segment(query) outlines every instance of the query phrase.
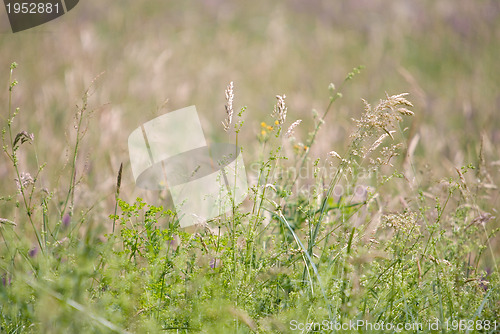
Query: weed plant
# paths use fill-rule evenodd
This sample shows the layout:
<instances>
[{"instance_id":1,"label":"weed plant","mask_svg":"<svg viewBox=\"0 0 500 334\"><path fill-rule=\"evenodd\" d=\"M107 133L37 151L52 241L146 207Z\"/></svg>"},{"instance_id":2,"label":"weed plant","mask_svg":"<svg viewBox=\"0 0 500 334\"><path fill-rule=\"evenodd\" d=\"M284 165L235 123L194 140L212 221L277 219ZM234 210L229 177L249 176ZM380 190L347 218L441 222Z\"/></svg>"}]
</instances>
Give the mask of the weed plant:
<instances>
[{"instance_id":1,"label":"weed plant","mask_svg":"<svg viewBox=\"0 0 500 334\"><path fill-rule=\"evenodd\" d=\"M487 180L484 161L457 169L456 173L433 188L424 186L413 162L411 146L406 143L407 128L401 126L403 120L412 116L414 107L405 94L387 95L375 105L364 101L364 109L344 147L334 148L313 160L309 155L320 130L335 103L348 83L362 68L356 68L337 89L330 84L330 100L325 112L313 114L315 126L304 141L298 140L301 121L288 122L289 113L285 95L279 95L272 115L261 122L256 138L260 145L255 178L250 187L248 201L204 225L189 230L181 229L175 212L161 206L150 205L140 198L130 203L119 197L123 165L118 172L115 209L104 222L99 220L90 207L79 207L75 199L81 178L75 165L90 116L87 90L76 113L75 139L67 177L67 189L53 189L42 182L43 164L30 174L20 162L19 154L32 154L33 135L26 130L17 130L16 115L21 111L13 108L11 101L17 82L12 78L16 63L11 65L8 114L2 133L4 156L11 162L12 180L17 188L17 193L1 195L2 205L9 207L9 216L0 218L0 324L2 333L201 333L394 332L377 328L375 324L421 324L421 332L436 332L428 324L439 322L439 332L456 332L458 324L468 332L493 333L500 331L499 276L491 243L496 232L491 208L482 206L481 197L493 188L479 186ZM224 131L238 133L242 127L244 107L235 115L233 103L235 85L231 82L226 91L226 118L223 124ZM365 326L339 329L335 325L361 321L375 325L372 330ZM480 168L484 177L469 181L466 176ZM387 189L405 189L399 196ZM404 327L402 332L417 332Z\"/></svg>"}]
</instances>

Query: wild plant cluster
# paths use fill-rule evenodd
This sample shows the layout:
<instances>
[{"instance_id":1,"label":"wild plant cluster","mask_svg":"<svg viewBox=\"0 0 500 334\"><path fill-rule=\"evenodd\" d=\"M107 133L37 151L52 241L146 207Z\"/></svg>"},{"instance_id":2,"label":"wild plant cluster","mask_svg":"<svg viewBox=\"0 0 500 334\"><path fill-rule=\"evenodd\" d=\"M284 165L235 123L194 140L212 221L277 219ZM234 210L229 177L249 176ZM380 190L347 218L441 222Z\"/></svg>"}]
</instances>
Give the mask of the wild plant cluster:
<instances>
[{"instance_id":1,"label":"wild plant cluster","mask_svg":"<svg viewBox=\"0 0 500 334\"><path fill-rule=\"evenodd\" d=\"M324 112L313 114L315 125L304 141L300 139L301 120L288 121L294 111L288 109L285 95L277 95L274 110L255 133L261 152L253 165L248 199L224 215L193 229L180 229L176 213L164 207L151 205L139 198L129 203L120 198L121 166L116 183L116 207L103 222L92 214L93 207L79 207L76 200L81 182L76 166L79 145L85 136L90 114L87 90L75 115L75 133L68 165L57 188L43 182L44 164L35 171L26 171L20 157L32 152L30 144L42 140L16 124L16 116L20 111L12 106L12 95L18 82L13 79L15 63L11 67L8 114L2 133L3 155L9 162L17 192L0 197L8 215L0 218L0 319L1 333L233 333L362 332L366 329L299 328L298 324L340 324L359 321L375 323L423 323L423 332L432 332L426 325L439 321L441 328L456 321L472 321L475 327L471 332L492 333L499 331L500 298L498 269L491 243L497 231L490 208L481 207L480 197L493 188L480 186L482 178L472 183L465 176L484 166L464 166L437 187L429 189L421 185L407 140L408 129L401 125L408 122L415 109L406 94L387 95L375 105L364 101L364 111L359 119L352 120L355 128L344 147L331 147L331 152L312 158L311 148L317 143L318 134L345 86L362 68L355 68L338 88L330 84L330 101ZM226 90L224 130L235 135L237 145L245 108L236 113L233 106L235 85L231 82Z\"/></svg>"}]
</instances>

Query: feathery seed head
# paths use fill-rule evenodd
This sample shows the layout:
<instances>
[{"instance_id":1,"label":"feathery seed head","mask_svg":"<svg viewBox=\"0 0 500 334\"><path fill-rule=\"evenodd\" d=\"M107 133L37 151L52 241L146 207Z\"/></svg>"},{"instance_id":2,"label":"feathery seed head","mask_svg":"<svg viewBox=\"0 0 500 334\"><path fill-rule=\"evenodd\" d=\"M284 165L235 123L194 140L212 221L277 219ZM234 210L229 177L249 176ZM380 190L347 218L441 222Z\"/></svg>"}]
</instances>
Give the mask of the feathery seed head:
<instances>
[{"instance_id":1,"label":"feathery seed head","mask_svg":"<svg viewBox=\"0 0 500 334\"><path fill-rule=\"evenodd\" d=\"M233 110L233 103L234 95L233 90L234 86L232 80L227 87L225 91L226 103L225 108L227 116L224 122L222 122L225 131L228 131L230 126L232 122Z\"/></svg>"},{"instance_id":2,"label":"feathery seed head","mask_svg":"<svg viewBox=\"0 0 500 334\"><path fill-rule=\"evenodd\" d=\"M299 119L291 124L287 130L285 134L285 137L288 138L292 137L294 133L294 129L303 121Z\"/></svg>"},{"instance_id":3,"label":"feathery seed head","mask_svg":"<svg viewBox=\"0 0 500 334\"><path fill-rule=\"evenodd\" d=\"M334 157L339 159L342 160L341 156L335 151L331 150L333 151L331 151L328 153L330 157Z\"/></svg>"},{"instance_id":4,"label":"feathery seed head","mask_svg":"<svg viewBox=\"0 0 500 334\"><path fill-rule=\"evenodd\" d=\"M31 175L30 173L24 173L24 172L20 174L20 178L15 180L16 181L16 185L18 189L19 193L20 192L27 187L33 184L34 184L34 180Z\"/></svg>"},{"instance_id":5,"label":"feathery seed head","mask_svg":"<svg viewBox=\"0 0 500 334\"><path fill-rule=\"evenodd\" d=\"M410 116L414 113L405 107L414 107L405 97L407 93L402 94L394 95L390 96L386 94L386 100L381 100L377 106L373 108L367 101L362 100L365 106L365 112L360 120L355 120L359 129L370 132L371 130L380 129L390 135L389 129L393 127L395 123L402 121L401 115L406 115Z\"/></svg>"},{"instance_id":6,"label":"feathery seed head","mask_svg":"<svg viewBox=\"0 0 500 334\"><path fill-rule=\"evenodd\" d=\"M285 101L286 95L281 96L276 94L277 102L275 106L272 115L273 117L277 117L277 121L274 123L277 125L281 125L285 122L286 118L287 108Z\"/></svg>"}]
</instances>

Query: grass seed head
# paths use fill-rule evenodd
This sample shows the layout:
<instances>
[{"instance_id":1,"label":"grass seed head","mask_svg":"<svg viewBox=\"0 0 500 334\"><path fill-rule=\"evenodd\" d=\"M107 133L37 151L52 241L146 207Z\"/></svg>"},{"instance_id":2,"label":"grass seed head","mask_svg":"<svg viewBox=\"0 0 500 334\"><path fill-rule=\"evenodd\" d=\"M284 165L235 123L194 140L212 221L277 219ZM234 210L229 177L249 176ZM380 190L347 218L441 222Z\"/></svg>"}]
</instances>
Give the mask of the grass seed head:
<instances>
[{"instance_id":1,"label":"grass seed head","mask_svg":"<svg viewBox=\"0 0 500 334\"><path fill-rule=\"evenodd\" d=\"M273 111L272 116L277 118L278 125L280 125L280 126L284 123L286 119L287 109L285 102L286 95L276 95L277 101Z\"/></svg>"},{"instance_id":2,"label":"grass seed head","mask_svg":"<svg viewBox=\"0 0 500 334\"><path fill-rule=\"evenodd\" d=\"M225 91L226 103L225 108L227 116L224 122L222 122L225 131L228 131L231 124L234 111L233 110L233 106L234 92L233 94L234 85L232 81L231 81L227 87Z\"/></svg>"},{"instance_id":3,"label":"grass seed head","mask_svg":"<svg viewBox=\"0 0 500 334\"><path fill-rule=\"evenodd\" d=\"M294 129L303 121L299 119L290 125L290 126L287 130L285 134L285 137L288 138L292 137L294 133Z\"/></svg>"},{"instance_id":4,"label":"grass seed head","mask_svg":"<svg viewBox=\"0 0 500 334\"><path fill-rule=\"evenodd\" d=\"M19 192L21 192L21 190L26 188L31 185L34 184L34 180L30 173L23 173L25 172L21 173L19 179L16 179L16 185Z\"/></svg>"}]
</instances>

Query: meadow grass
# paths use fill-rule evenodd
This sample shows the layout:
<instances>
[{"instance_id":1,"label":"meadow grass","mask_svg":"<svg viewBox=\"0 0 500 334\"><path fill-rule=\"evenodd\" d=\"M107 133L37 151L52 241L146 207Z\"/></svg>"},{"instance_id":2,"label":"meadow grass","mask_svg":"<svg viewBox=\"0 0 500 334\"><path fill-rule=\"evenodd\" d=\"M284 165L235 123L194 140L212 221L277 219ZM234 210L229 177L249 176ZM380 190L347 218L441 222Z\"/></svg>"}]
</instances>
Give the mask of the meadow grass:
<instances>
[{"instance_id":1,"label":"meadow grass","mask_svg":"<svg viewBox=\"0 0 500 334\"><path fill-rule=\"evenodd\" d=\"M57 183L63 190L51 191L54 187L43 182L43 164L31 175L18 157L37 153L30 149L38 139L16 122L20 110L11 105L17 86L13 74L17 64L11 64L8 115L2 134L4 155L10 160L16 192L4 195L1 200L11 208L10 215L1 217L0 298L2 332L12 333L147 333L229 333L362 332L385 332L381 324L421 326L423 332L436 332L429 324L440 323L439 331L454 332L462 327L471 332L495 333L499 331L498 317L500 306L499 278L492 241L497 231L491 210L480 205L481 198L495 189L488 181L484 158L461 168L433 188L422 183L410 144L405 141L409 128L400 126L405 118L412 118L415 108L407 94L387 95L377 103L361 103L362 115L353 121L353 130L345 148L332 150L313 160L309 155L331 109L360 68L354 69L339 86L329 85L330 98L324 112L313 115L314 125L304 143L292 133L303 125L289 119L287 96L277 95L274 110L261 124L255 140L260 143L259 160L252 166L257 176L250 185L248 201L204 225L189 229L181 229L175 212L165 207L151 204L140 198L130 201L123 200L122 166L117 170L114 213L101 222L93 212L95 208L80 204L75 199L88 189L78 167L79 147L84 141L91 111L88 104L91 88L85 90L76 112L68 166ZM244 127L245 107L236 113L233 101L237 86L231 82L226 90L226 118L221 128L235 133L236 145L239 131ZM339 329L334 325L365 321L364 327ZM477 170L479 177L472 181L467 176ZM400 189L396 197L388 189Z\"/></svg>"},{"instance_id":2,"label":"meadow grass","mask_svg":"<svg viewBox=\"0 0 500 334\"><path fill-rule=\"evenodd\" d=\"M298 324L365 320L371 323L449 323L442 332L497 333L492 324L500 315L497 260L500 253L498 226L500 140L498 104L500 9L497 0L472 1L333 1L311 0L306 2L282 0L225 3L219 0L192 2L87 1L59 19L21 34L0 33L0 77L9 84L0 90L2 153L0 161L0 333L105 333L110 332L225 333L289 333L314 331L318 326L301 331ZM214 142L231 141L243 149L250 186L248 200L222 217L196 229L180 229L168 192L143 192L134 188L126 145L131 130L162 113L196 103L207 139ZM364 328L337 332L367 332ZM439 332L424 326L422 332Z\"/></svg>"}]
</instances>

